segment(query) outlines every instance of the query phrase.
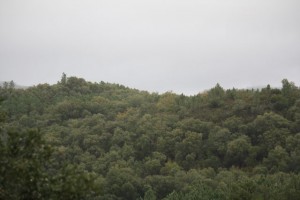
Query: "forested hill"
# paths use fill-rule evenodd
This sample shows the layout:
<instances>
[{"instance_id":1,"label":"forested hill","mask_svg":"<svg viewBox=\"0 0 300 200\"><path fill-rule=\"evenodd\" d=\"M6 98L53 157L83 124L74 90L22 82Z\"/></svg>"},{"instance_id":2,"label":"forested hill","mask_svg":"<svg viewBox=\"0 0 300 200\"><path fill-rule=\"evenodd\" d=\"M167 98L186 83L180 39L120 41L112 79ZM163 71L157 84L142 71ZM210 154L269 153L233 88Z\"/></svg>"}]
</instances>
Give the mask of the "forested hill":
<instances>
[{"instance_id":1,"label":"forested hill","mask_svg":"<svg viewBox=\"0 0 300 200\"><path fill-rule=\"evenodd\" d=\"M149 200L162 199L166 200L201 199L266 199L295 200L300 198L300 89L293 83L283 79L281 89L268 86L259 90L223 89L219 84L207 91L193 96L178 95L171 92L160 94L132 89L116 84L88 82L81 78L64 76L56 85L41 84L27 89L17 89L10 85L0 88L1 105L0 110L1 139L0 148L1 157L0 182L0 199L70 199L133 200L140 199Z\"/></svg>"}]
</instances>

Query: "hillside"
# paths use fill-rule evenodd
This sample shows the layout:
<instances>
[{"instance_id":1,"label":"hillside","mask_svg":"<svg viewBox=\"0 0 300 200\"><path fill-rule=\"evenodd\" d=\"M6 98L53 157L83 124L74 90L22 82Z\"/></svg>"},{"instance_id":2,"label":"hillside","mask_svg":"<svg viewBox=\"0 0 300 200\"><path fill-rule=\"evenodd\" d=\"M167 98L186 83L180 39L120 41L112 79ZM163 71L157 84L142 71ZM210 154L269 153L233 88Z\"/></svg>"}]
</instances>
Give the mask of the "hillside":
<instances>
[{"instance_id":1,"label":"hillside","mask_svg":"<svg viewBox=\"0 0 300 200\"><path fill-rule=\"evenodd\" d=\"M191 96L179 95L169 92L160 95L128 88L122 85L106 83L91 83L81 78L64 76L56 85L42 84L24 89L0 87L1 105L0 109L1 137L0 199L103 199L107 200L140 199L148 200L161 199L169 200L188 199L300 199L300 88L284 78L281 89L273 88L269 85L259 90L239 89L225 90L218 84L206 92Z\"/></svg>"}]
</instances>

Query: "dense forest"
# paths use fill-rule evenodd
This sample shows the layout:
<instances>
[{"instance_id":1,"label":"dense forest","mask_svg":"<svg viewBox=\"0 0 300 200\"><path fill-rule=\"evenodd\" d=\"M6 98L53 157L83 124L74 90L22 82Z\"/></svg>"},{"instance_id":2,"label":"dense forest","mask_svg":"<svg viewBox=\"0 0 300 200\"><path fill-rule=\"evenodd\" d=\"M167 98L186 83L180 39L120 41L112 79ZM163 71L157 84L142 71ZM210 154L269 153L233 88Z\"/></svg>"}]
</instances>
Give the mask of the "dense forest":
<instances>
[{"instance_id":1,"label":"dense forest","mask_svg":"<svg viewBox=\"0 0 300 200\"><path fill-rule=\"evenodd\" d=\"M15 88L13 81L5 84L0 88L0 199L7 200L24 199L54 199L121 200L215 200L219 199L232 200L300 200L300 88L284 78L281 88L273 88L269 85L260 89L231 89L225 90L218 84L213 88L193 96L180 95L170 92L160 94L128 88L122 85L102 82L94 83L75 77L67 77L64 73L61 79L54 85L42 84L24 89Z\"/></svg>"}]
</instances>

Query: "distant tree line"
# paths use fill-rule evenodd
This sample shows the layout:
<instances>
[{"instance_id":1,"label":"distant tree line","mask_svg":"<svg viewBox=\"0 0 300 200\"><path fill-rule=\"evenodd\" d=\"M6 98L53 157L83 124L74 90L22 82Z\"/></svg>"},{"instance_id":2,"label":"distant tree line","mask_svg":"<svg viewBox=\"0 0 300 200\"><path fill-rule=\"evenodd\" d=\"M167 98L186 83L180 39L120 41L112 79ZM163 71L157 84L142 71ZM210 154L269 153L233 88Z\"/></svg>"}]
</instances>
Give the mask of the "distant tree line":
<instances>
[{"instance_id":1,"label":"distant tree line","mask_svg":"<svg viewBox=\"0 0 300 200\"><path fill-rule=\"evenodd\" d=\"M269 85L261 89L232 89L224 90L219 84L207 91L193 96L180 95L170 92L162 94L136 90L121 85L102 82L94 83L75 77L68 77L64 73L61 80L55 85L42 84L24 89L18 89L9 85L1 85L0 90L0 199L82 199L99 200L174 200L211 199L287 200L300 199L300 89L294 83L284 79L281 88L273 88Z\"/></svg>"}]
</instances>

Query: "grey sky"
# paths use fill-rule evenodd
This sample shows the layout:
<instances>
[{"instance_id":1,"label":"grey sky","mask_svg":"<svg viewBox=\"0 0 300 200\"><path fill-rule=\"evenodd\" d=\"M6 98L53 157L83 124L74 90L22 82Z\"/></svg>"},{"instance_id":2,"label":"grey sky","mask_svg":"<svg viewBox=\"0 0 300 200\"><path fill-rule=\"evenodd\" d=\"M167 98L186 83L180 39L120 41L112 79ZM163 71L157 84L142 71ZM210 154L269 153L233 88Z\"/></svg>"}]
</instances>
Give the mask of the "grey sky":
<instances>
[{"instance_id":1,"label":"grey sky","mask_svg":"<svg viewBox=\"0 0 300 200\"><path fill-rule=\"evenodd\" d=\"M178 93L195 94L200 91L213 87L217 82L226 88L238 87L263 86L269 83L273 86L280 86L282 78L287 78L300 86L300 0L294 0L25 0L0 0L0 80L12 80L22 85L30 85L47 82L51 84L56 83L64 72L69 76L77 76L93 82L103 81L123 84L127 86L144 90L163 92L170 90Z\"/></svg>"}]
</instances>

